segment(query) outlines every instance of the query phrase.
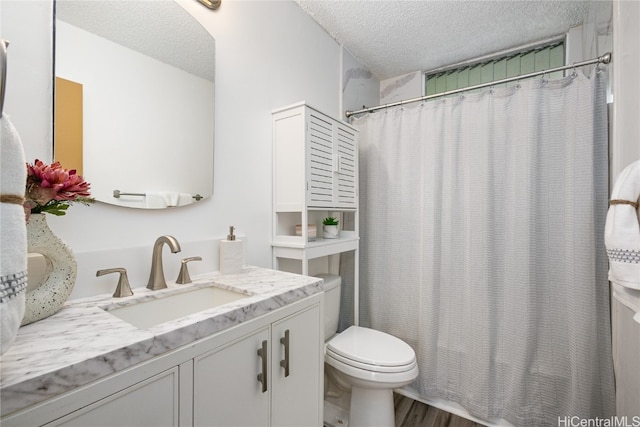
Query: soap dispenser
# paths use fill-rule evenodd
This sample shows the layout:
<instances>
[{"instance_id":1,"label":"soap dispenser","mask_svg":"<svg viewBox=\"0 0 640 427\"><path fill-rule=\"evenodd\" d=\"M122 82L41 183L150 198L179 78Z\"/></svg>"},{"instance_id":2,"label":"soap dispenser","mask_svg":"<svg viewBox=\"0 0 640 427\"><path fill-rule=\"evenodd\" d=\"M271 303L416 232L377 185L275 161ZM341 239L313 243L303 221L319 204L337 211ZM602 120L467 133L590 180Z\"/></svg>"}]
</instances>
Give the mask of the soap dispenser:
<instances>
[{"instance_id":1,"label":"soap dispenser","mask_svg":"<svg viewBox=\"0 0 640 427\"><path fill-rule=\"evenodd\" d=\"M243 258L243 248L241 240L237 240L234 234L235 226L229 226L229 233L226 240L220 240L219 261L219 269L222 274L236 274L242 272Z\"/></svg>"}]
</instances>

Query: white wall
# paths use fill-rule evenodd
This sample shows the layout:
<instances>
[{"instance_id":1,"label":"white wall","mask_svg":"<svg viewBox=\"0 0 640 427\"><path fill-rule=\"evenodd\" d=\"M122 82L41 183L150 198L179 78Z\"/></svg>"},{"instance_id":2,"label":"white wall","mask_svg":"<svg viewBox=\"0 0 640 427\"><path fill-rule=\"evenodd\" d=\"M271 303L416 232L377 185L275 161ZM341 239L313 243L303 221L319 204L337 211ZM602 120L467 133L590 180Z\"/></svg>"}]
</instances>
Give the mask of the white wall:
<instances>
[{"instance_id":1,"label":"white wall","mask_svg":"<svg viewBox=\"0 0 640 427\"><path fill-rule=\"evenodd\" d=\"M640 68L640 2L615 0L613 18L614 22L613 83L614 106L613 111L613 131L610 172L613 183L617 175L627 166L640 158L640 80L637 73ZM640 325L632 320L633 312L614 298L612 302L613 351L616 380L617 416L640 416ZM637 300L640 301L640 291L636 291Z\"/></svg>"},{"instance_id":2,"label":"white wall","mask_svg":"<svg viewBox=\"0 0 640 427\"><path fill-rule=\"evenodd\" d=\"M48 217L51 228L72 247L79 262L78 280L71 298L113 291L116 277L94 277L97 268L126 267L133 287L145 286L150 267L151 247L157 237L164 234L174 235L182 245L182 252L174 255L165 249L164 260L167 279L172 281L178 273L180 259L188 256L201 255L204 261L190 264L191 275L217 268L217 245L211 241L226 236L229 225L234 225L246 242L245 255L247 264L271 267L271 110L302 100L333 116L342 118L341 103L349 105L350 87L357 79L341 87L341 47L292 1L224 1L218 10L212 11L193 0L179 0L180 4L203 24L216 40L216 85L214 194L211 199L173 210L147 210L127 209L98 203L88 207L79 205L71 207L65 217ZM0 5L2 17L2 37L12 40L9 64L11 68L5 112L15 118L14 124L23 137L27 158L51 159L50 119L42 105L50 106L51 62L46 50L51 47L49 1L3 1ZM42 83L42 88L28 92L23 87ZM32 126L40 129L40 135L31 137ZM5 27L5 21L22 23ZM35 74L27 81L22 81L27 74ZM373 85L375 91L372 97L377 97L377 85ZM15 59L26 56L20 63Z\"/></svg>"},{"instance_id":3,"label":"white wall","mask_svg":"<svg viewBox=\"0 0 640 427\"><path fill-rule=\"evenodd\" d=\"M640 68L640 2L635 1L617 0L614 3L614 31L613 76L614 107L613 112L613 143L611 159L611 176L613 180L627 165L640 158L640 80L637 73Z\"/></svg>"},{"instance_id":4,"label":"white wall","mask_svg":"<svg viewBox=\"0 0 640 427\"><path fill-rule=\"evenodd\" d=\"M387 79L380 83L380 100L381 104L387 104L420 97L424 95L424 82L423 71L417 71L400 76Z\"/></svg>"},{"instance_id":5,"label":"white wall","mask_svg":"<svg viewBox=\"0 0 640 427\"><path fill-rule=\"evenodd\" d=\"M5 95L4 114L10 117L14 125L19 131L25 147L25 157L32 160L37 157L49 160L52 155L52 118L51 113L53 81L51 77L52 63L52 21L53 5L52 1L35 0L31 1L4 0L0 1L0 38L9 41L7 69L7 86ZM24 29L29 29L28 34Z\"/></svg>"},{"instance_id":6,"label":"white wall","mask_svg":"<svg viewBox=\"0 0 640 427\"><path fill-rule=\"evenodd\" d=\"M350 111L361 109L363 105L370 106L378 105L380 101L379 95L380 89L380 83L373 77L371 72L362 66L350 52L343 48L342 51L342 78L341 82L342 92L342 105L341 112ZM345 118L344 114L339 118Z\"/></svg>"}]
</instances>

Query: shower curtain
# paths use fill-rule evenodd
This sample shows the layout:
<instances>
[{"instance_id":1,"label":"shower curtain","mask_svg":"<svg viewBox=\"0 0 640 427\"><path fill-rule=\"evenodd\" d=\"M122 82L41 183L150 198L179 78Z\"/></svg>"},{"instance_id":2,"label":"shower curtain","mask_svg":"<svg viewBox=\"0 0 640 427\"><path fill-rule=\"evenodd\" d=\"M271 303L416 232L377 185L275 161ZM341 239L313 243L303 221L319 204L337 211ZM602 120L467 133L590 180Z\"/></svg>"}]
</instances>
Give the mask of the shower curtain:
<instances>
[{"instance_id":1,"label":"shower curtain","mask_svg":"<svg viewBox=\"0 0 640 427\"><path fill-rule=\"evenodd\" d=\"M558 81L531 80L512 86L373 113L355 119L353 123L360 130L361 324L399 336L415 349L421 375L411 387L421 396L447 399L462 405L470 414L485 420L505 419L517 426L559 425L559 420L575 416L586 419L612 416L615 411L606 255L602 236L607 205L607 126L604 70L596 69L588 78L579 72Z\"/></svg>"}]
</instances>

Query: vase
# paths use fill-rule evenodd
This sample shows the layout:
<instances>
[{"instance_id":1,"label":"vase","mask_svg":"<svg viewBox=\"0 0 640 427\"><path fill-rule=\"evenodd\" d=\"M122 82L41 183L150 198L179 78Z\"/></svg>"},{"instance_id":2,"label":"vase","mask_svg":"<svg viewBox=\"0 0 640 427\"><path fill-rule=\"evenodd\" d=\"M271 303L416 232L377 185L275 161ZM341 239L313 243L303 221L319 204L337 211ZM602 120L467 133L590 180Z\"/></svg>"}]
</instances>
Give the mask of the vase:
<instances>
[{"instance_id":1,"label":"vase","mask_svg":"<svg viewBox=\"0 0 640 427\"><path fill-rule=\"evenodd\" d=\"M77 264L73 253L69 247L57 236L52 231L48 226L45 214L31 214L27 222L27 249L29 253L41 254L45 259L48 265L47 273L42 283L35 288L27 290L25 306L25 311L22 326L50 316L60 310L69 297L74 287L77 274Z\"/></svg>"},{"instance_id":2,"label":"vase","mask_svg":"<svg viewBox=\"0 0 640 427\"><path fill-rule=\"evenodd\" d=\"M339 225L323 225L323 237L326 239L334 239L339 237L339 233L340 233L338 226Z\"/></svg>"}]
</instances>

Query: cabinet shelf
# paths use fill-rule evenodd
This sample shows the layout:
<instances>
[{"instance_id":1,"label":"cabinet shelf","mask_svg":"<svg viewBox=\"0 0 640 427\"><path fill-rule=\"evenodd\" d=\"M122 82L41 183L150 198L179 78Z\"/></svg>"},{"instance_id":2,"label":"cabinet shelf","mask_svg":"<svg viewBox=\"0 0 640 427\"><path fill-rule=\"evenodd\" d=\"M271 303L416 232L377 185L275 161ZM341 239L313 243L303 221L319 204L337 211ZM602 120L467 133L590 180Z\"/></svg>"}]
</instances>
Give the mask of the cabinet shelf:
<instances>
[{"instance_id":1,"label":"cabinet shelf","mask_svg":"<svg viewBox=\"0 0 640 427\"><path fill-rule=\"evenodd\" d=\"M354 232L347 233L342 231L342 237L335 239L324 239L320 238L313 242L307 242L306 244L298 237L296 242L288 236L281 240L273 242L273 253L276 258L286 258L300 260L307 259L311 259L358 249L359 237L356 236Z\"/></svg>"},{"instance_id":2,"label":"cabinet shelf","mask_svg":"<svg viewBox=\"0 0 640 427\"><path fill-rule=\"evenodd\" d=\"M358 241L359 238L354 231L343 231L340 232L340 237L332 239L326 239L319 236L315 241L305 242L301 236L276 236L272 244L275 247L303 248L312 249L318 247L340 245L346 242Z\"/></svg>"}]
</instances>

